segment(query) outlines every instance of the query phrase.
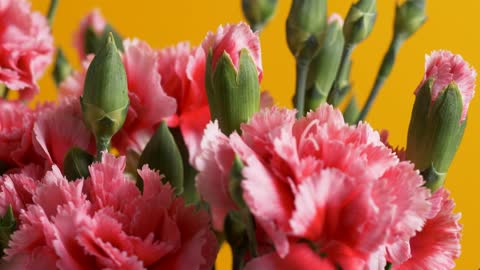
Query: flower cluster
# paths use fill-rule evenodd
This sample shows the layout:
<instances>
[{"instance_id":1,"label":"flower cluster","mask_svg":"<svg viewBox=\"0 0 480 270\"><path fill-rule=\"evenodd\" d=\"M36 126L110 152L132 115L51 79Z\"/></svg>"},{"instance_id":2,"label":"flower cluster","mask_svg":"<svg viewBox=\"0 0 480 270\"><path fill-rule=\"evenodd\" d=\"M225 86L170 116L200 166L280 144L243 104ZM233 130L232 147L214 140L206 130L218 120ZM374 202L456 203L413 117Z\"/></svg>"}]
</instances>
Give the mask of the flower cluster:
<instances>
[{"instance_id":1,"label":"flower cluster","mask_svg":"<svg viewBox=\"0 0 480 270\"><path fill-rule=\"evenodd\" d=\"M0 95L0 194L0 269L136 269L212 270L220 244L224 241L232 247L233 269L256 270L340 269L344 270L413 269L450 270L460 255L461 225L449 192L444 186L447 173L463 137L469 107L475 92L476 71L460 56L447 51L436 51L427 57L425 73L416 91L406 148L388 143L388 131L376 132L364 119L381 87L391 71L401 44L425 23L425 0L407 0L396 8L394 35L369 99L360 111L353 97L344 111L336 108L351 90L349 74L352 49L369 36L375 22L377 10L375 0L360 0L353 4L345 20L336 13L327 20L327 1L294 1L287 20L287 42L296 61L297 82L293 109L278 107L269 93L260 91L264 74L259 33L273 17L277 1L242 0L242 8L249 23L227 24L208 34L198 47L184 42L159 50L136 38L123 38L96 9L87 15L74 35L74 44L83 66L75 71L59 49L53 75L58 87L58 101L41 103L30 107L24 103L39 91L37 81L53 59L53 39L50 29L57 2L53 0L48 19L31 9L26 0L0 0ZM9 99L9 90L19 90L19 100Z\"/></svg>"}]
</instances>

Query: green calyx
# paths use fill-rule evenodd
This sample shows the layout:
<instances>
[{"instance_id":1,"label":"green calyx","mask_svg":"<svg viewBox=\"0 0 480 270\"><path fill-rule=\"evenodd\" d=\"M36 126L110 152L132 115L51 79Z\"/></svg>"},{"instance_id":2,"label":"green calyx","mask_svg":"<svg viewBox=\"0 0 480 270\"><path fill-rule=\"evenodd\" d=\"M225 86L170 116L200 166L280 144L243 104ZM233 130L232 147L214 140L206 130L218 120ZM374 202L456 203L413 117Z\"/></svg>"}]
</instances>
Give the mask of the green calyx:
<instances>
[{"instance_id":1,"label":"green calyx","mask_svg":"<svg viewBox=\"0 0 480 270\"><path fill-rule=\"evenodd\" d=\"M373 29L374 24L376 20L377 12L376 4L376 0L359 0L358 2L352 5L350 9L346 18L343 31L344 31L345 41L348 44L357 44L359 43L368 37Z\"/></svg>"},{"instance_id":2,"label":"green calyx","mask_svg":"<svg viewBox=\"0 0 480 270\"><path fill-rule=\"evenodd\" d=\"M396 10L395 21L395 35L404 36L402 37L407 38L414 34L427 20L425 9L425 0L408 0L401 5L397 6Z\"/></svg>"},{"instance_id":3,"label":"green calyx","mask_svg":"<svg viewBox=\"0 0 480 270\"><path fill-rule=\"evenodd\" d=\"M341 24L335 21L329 24L323 36L321 46L316 55L311 62L307 78L306 87L307 88L305 112L316 109L322 103L326 102L328 96L334 82L341 62L344 44L344 38Z\"/></svg>"},{"instance_id":4,"label":"green calyx","mask_svg":"<svg viewBox=\"0 0 480 270\"><path fill-rule=\"evenodd\" d=\"M270 21L274 14L277 6L278 0L242 0L242 9L245 17L249 23L253 31L259 31Z\"/></svg>"},{"instance_id":5,"label":"green calyx","mask_svg":"<svg viewBox=\"0 0 480 270\"><path fill-rule=\"evenodd\" d=\"M173 137L165 122L162 122L146 146L139 159L138 168L141 169L143 165L148 164L149 168L152 169L158 170L160 174L164 175L163 183L170 183L175 190L175 194L179 195L183 193L184 183L184 173L182 157ZM143 191L143 182L138 176L137 186Z\"/></svg>"},{"instance_id":6,"label":"green calyx","mask_svg":"<svg viewBox=\"0 0 480 270\"><path fill-rule=\"evenodd\" d=\"M431 185L438 189L441 185L462 140L467 121L462 121L463 102L462 97L457 85L453 83L447 86L432 103L431 91L433 80L429 80L417 94L412 114L409 130L406 155L408 159L415 163L416 168L428 175L427 182L436 183Z\"/></svg>"},{"instance_id":7,"label":"green calyx","mask_svg":"<svg viewBox=\"0 0 480 270\"><path fill-rule=\"evenodd\" d=\"M318 44L321 36L327 25L327 20L326 16L327 12L327 0L293 0L289 15L288 16L286 26L287 38L287 42L291 52L296 58L305 47L305 43L310 39L315 38Z\"/></svg>"},{"instance_id":8,"label":"green calyx","mask_svg":"<svg viewBox=\"0 0 480 270\"><path fill-rule=\"evenodd\" d=\"M122 127L125 120L129 105L128 88L126 73L122 60L115 44L113 35L110 35L105 45L97 54L93 60L87 72L83 94L81 98L81 102L84 119L87 126L94 134L97 141L97 145L105 149L97 149L100 151L106 150L110 140L115 133Z\"/></svg>"},{"instance_id":9,"label":"green calyx","mask_svg":"<svg viewBox=\"0 0 480 270\"><path fill-rule=\"evenodd\" d=\"M212 53L210 53L207 60L206 83L207 93L212 119L217 119L222 132L229 134L235 131L240 131L240 124L248 121L254 113L258 111L260 107L260 89L257 68L253 59L250 55L247 49L242 49L240 55L237 71L231 59L227 53L223 53L216 65L215 70L212 69Z\"/></svg>"}]
</instances>

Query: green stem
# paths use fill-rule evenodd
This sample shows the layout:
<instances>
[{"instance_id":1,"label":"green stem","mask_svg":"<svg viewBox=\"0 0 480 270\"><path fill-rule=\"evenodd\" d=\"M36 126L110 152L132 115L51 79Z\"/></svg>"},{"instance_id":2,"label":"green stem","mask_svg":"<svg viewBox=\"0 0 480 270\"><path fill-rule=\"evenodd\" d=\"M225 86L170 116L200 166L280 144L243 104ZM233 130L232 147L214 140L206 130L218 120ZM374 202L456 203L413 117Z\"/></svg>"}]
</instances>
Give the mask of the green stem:
<instances>
[{"instance_id":1,"label":"green stem","mask_svg":"<svg viewBox=\"0 0 480 270\"><path fill-rule=\"evenodd\" d=\"M400 48L404 41L404 38L400 36L395 36L392 40L389 48L387 52L384 57L383 61L376 78L374 85L364 106L358 117L357 122L364 120L369 112L374 101L389 75L390 75L395 62L396 57Z\"/></svg>"},{"instance_id":2,"label":"green stem","mask_svg":"<svg viewBox=\"0 0 480 270\"><path fill-rule=\"evenodd\" d=\"M388 262L385 268L385 270L391 270L392 268L392 263Z\"/></svg>"},{"instance_id":3,"label":"green stem","mask_svg":"<svg viewBox=\"0 0 480 270\"><path fill-rule=\"evenodd\" d=\"M1 85L0 83L0 94L2 97L2 98L6 100L8 96L8 94L10 90L6 85Z\"/></svg>"},{"instance_id":4,"label":"green stem","mask_svg":"<svg viewBox=\"0 0 480 270\"><path fill-rule=\"evenodd\" d=\"M51 0L47 15L47 17L50 27L52 27L54 20L56 12L56 11L58 7L59 0Z\"/></svg>"},{"instance_id":5,"label":"green stem","mask_svg":"<svg viewBox=\"0 0 480 270\"><path fill-rule=\"evenodd\" d=\"M295 106L297 110L297 118L299 118L303 117L305 109L306 82L308 73L309 65L310 61L304 58L300 57L298 57L296 61L296 102Z\"/></svg>"},{"instance_id":6,"label":"green stem","mask_svg":"<svg viewBox=\"0 0 480 270\"><path fill-rule=\"evenodd\" d=\"M333 104L335 107L339 102L339 98L342 96L340 91L343 86L344 81L346 76L346 74L348 71L348 64L351 58L355 45L351 44L346 44L343 52L341 61L340 66L338 70L336 78L328 97L327 101L329 104Z\"/></svg>"},{"instance_id":7,"label":"green stem","mask_svg":"<svg viewBox=\"0 0 480 270\"><path fill-rule=\"evenodd\" d=\"M245 252L241 247L239 251L239 249L235 250L232 250L233 256L233 265L232 269L235 270L241 270L244 268L245 260Z\"/></svg>"},{"instance_id":8,"label":"green stem","mask_svg":"<svg viewBox=\"0 0 480 270\"><path fill-rule=\"evenodd\" d=\"M253 217L247 210L245 214L246 215L247 235L248 237L250 255L253 257L257 257L258 255L257 244L255 230L255 226L254 222Z\"/></svg>"},{"instance_id":9,"label":"green stem","mask_svg":"<svg viewBox=\"0 0 480 270\"><path fill-rule=\"evenodd\" d=\"M111 138L106 139L104 138L97 138L96 142L97 152L96 161L101 161L102 159L102 154L103 152L107 152L109 151L110 143Z\"/></svg>"}]
</instances>

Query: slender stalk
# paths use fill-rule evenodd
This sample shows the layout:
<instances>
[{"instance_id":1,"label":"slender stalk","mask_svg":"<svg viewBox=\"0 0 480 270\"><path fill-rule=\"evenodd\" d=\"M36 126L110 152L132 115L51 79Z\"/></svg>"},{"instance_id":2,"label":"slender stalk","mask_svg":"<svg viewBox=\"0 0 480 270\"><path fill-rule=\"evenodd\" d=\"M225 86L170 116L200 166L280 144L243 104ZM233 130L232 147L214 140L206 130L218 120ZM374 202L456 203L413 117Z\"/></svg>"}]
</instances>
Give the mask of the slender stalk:
<instances>
[{"instance_id":1,"label":"slender stalk","mask_svg":"<svg viewBox=\"0 0 480 270\"><path fill-rule=\"evenodd\" d=\"M107 152L109 151L110 143L111 138L107 139L103 138L96 138L96 142L97 152L96 161L101 161L103 152Z\"/></svg>"},{"instance_id":2,"label":"slender stalk","mask_svg":"<svg viewBox=\"0 0 480 270\"><path fill-rule=\"evenodd\" d=\"M297 118L299 118L303 117L305 109L306 82L308 74L308 72L310 61L304 58L300 57L298 57L296 61L296 102L295 106L297 110Z\"/></svg>"},{"instance_id":3,"label":"slender stalk","mask_svg":"<svg viewBox=\"0 0 480 270\"><path fill-rule=\"evenodd\" d=\"M232 269L235 270L241 270L244 268L245 260L245 250L241 249L241 250L236 249L238 250L233 251L233 265Z\"/></svg>"},{"instance_id":4,"label":"slender stalk","mask_svg":"<svg viewBox=\"0 0 480 270\"><path fill-rule=\"evenodd\" d=\"M10 90L9 89L6 85L1 85L0 83L0 95L1 95L3 99L7 99L8 98L8 94Z\"/></svg>"},{"instance_id":5,"label":"slender stalk","mask_svg":"<svg viewBox=\"0 0 480 270\"><path fill-rule=\"evenodd\" d=\"M357 122L364 120L369 112L373 103L377 96L380 90L383 86L386 80L391 73L393 67L395 62L396 57L400 48L404 41L403 37L396 35L392 40L388 50L384 57L383 61L378 73L373 87L365 104L358 117Z\"/></svg>"},{"instance_id":6,"label":"slender stalk","mask_svg":"<svg viewBox=\"0 0 480 270\"><path fill-rule=\"evenodd\" d=\"M54 20L55 16L58 6L59 0L51 0L47 15L47 17L50 27L52 27Z\"/></svg>"},{"instance_id":7,"label":"slender stalk","mask_svg":"<svg viewBox=\"0 0 480 270\"><path fill-rule=\"evenodd\" d=\"M253 217L247 210L245 214L246 216L247 233L249 245L249 250L251 254L252 257L257 257L258 255L257 244L255 232L255 226L254 222Z\"/></svg>"},{"instance_id":8,"label":"slender stalk","mask_svg":"<svg viewBox=\"0 0 480 270\"><path fill-rule=\"evenodd\" d=\"M341 88L343 87L342 84L346 75L348 71L348 64L351 58L355 45L351 44L346 44L342 56L342 58L338 72L334 83L327 99L327 102L336 106L339 102L339 98L342 96L340 92Z\"/></svg>"}]
</instances>

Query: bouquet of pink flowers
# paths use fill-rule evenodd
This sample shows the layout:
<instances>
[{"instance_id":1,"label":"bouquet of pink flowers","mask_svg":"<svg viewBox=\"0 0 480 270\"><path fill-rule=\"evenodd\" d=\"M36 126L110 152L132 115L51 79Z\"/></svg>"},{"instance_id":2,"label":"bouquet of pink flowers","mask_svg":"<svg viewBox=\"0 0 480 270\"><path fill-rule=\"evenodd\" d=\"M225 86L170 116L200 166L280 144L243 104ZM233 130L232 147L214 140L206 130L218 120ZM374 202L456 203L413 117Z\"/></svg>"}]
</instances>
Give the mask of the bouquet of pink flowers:
<instances>
[{"instance_id":1,"label":"bouquet of pink flowers","mask_svg":"<svg viewBox=\"0 0 480 270\"><path fill-rule=\"evenodd\" d=\"M219 247L224 241L231 246L234 270L359 269L452 269L460 253L460 215L453 213L454 204L443 184L465 130L469 104L474 94L476 72L462 57L447 51L436 51L427 56L425 73L418 86L405 149L390 146L387 131L376 132L364 119L392 69L399 49L426 21L425 0L407 0L397 6L392 40L366 104L360 109L354 98L344 101L351 93L350 73L352 51L370 34L376 18L376 0L359 0L353 4L344 20L337 13L327 17L327 0L293 0L286 25L287 41L296 63L295 109L280 108L260 85L263 73L259 34L274 14L277 0L242 0L242 7L248 23L227 24L208 34L199 46L191 46L187 41L165 49L155 49L139 39L125 39L95 10L82 20L73 40L84 67L74 71L60 49L55 49L50 29L58 2L53 0L47 16L32 11L27 0L0 0L0 135L0 243L2 255L0 269L68 270L79 269L136 269L213 270ZM53 77L58 87L58 100L30 107L24 104L39 92L38 82L57 50Z\"/></svg>"}]
</instances>

